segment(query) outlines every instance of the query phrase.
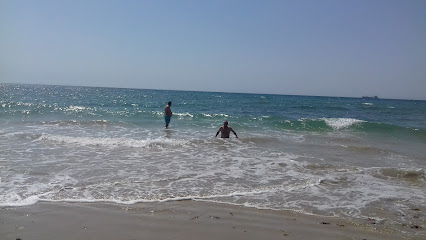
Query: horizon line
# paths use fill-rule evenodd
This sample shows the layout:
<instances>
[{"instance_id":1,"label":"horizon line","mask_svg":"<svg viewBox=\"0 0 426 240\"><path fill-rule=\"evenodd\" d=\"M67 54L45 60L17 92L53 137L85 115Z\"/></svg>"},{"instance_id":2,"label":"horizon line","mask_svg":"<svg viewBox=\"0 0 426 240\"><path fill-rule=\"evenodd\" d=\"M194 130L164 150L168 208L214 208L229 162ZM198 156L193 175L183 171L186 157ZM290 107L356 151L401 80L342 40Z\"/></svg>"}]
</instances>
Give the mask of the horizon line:
<instances>
[{"instance_id":1,"label":"horizon line","mask_svg":"<svg viewBox=\"0 0 426 240\"><path fill-rule=\"evenodd\" d=\"M106 86L98 86L72 85L58 84L36 83L24 83L0 82L0 84L21 85L28 85L49 86L72 87L100 88L106 88L110 89L114 88L119 89L125 89L144 90L167 91L171 91L194 92L216 93L237 94L242 94L265 95L289 96L312 97L322 97L339 98L362 99L364 97L370 95L363 95L359 97L339 96L317 95L290 94L270 93L266 93L244 92L232 92L216 91L196 90L174 89L147 88L116 87ZM378 99L370 99L375 101L380 100L392 100L413 101L426 101L421 99L413 99L391 98L382 98L377 95Z\"/></svg>"}]
</instances>

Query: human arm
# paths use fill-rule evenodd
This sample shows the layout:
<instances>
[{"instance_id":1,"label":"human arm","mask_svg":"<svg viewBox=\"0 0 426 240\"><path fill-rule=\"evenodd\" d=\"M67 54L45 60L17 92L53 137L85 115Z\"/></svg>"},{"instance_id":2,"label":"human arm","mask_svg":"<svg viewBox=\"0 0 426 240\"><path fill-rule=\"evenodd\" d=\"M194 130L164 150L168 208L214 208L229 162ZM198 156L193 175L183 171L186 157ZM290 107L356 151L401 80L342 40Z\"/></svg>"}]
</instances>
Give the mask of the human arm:
<instances>
[{"instance_id":1,"label":"human arm","mask_svg":"<svg viewBox=\"0 0 426 240\"><path fill-rule=\"evenodd\" d=\"M232 128L231 130L234 134L236 137L237 138L238 138L237 134Z\"/></svg>"},{"instance_id":2,"label":"human arm","mask_svg":"<svg viewBox=\"0 0 426 240\"><path fill-rule=\"evenodd\" d=\"M215 136L216 138L218 135L220 131L221 133L222 127L220 127Z\"/></svg>"}]
</instances>

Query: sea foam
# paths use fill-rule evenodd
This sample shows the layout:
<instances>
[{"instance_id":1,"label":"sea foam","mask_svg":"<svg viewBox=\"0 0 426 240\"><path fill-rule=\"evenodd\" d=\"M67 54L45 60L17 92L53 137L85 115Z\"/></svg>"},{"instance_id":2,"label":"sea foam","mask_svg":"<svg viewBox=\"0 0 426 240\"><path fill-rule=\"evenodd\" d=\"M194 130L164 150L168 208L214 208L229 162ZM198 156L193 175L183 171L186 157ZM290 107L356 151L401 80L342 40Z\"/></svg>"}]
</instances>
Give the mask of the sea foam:
<instances>
[{"instance_id":1,"label":"sea foam","mask_svg":"<svg viewBox=\"0 0 426 240\"><path fill-rule=\"evenodd\" d=\"M339 130L342 129L347 128L360 123L365 122L366 121L356 119L348 118L323 118L327 125L331 127L335 130Z\"/></svg>"},{"instance_id":2,"label":"sea foam","mask_svg":"<svg viewBox=\"0 0 426 240\"><path fill-rule=\"evenodd\" d=\"M141 140L128 138L112 138L108 137L104 138L86 137L79 137L65 136L46 134L41 135L41 140L48 141L57 142L67 144L75 144L83 146L96 146L119 147L124 147L143 148L147 147L176 146L180 146L188 142L187 140L172 139L162 138Z\"/></svg>"}]
</instances>

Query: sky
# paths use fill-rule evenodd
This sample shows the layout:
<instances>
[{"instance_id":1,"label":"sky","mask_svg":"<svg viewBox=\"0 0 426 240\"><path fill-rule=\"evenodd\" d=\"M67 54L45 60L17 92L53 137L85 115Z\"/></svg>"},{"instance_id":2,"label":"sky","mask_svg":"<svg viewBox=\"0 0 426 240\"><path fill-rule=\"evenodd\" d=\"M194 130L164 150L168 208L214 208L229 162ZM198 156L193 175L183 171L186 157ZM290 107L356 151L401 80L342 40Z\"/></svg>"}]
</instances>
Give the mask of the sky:
<instances>
[{"instance_id":1,"label":"sky","mask_svg":"<svg viewBox=\"0 0 426 240\"><path fill-rule=\"evenodd\" d=\"M426 100L426 1L422 0L254 0L134 0L113 1L105 0L75 0L71 1L43 0L0 0L0 83L19 83L182 90L328 96L360 97L377 95L382 98L415 99Z\"/></svg>"}]
</instances>

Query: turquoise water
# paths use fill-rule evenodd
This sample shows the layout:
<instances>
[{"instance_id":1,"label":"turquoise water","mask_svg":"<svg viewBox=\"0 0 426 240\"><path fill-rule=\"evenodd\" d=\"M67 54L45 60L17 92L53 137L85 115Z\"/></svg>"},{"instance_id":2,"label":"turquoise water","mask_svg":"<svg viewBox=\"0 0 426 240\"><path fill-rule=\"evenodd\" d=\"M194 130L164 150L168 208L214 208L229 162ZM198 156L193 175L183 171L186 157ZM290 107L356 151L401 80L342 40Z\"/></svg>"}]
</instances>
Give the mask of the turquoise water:
<instances>
[{"instance_id":1,"label":"turquoise water","mask_svg":"<svg viewBox=\"0 0 426 240\"><path fill-rule=\"evenodd\" d=\"M79 87L0 84L0 206L18 206L34 204L39 201L113 202L122 204L182 200L208 201L279 210L287 209L326 216L338 216L362 222L369 218L377 220L377 226L394 229L407 236L424 236L426 203L425 165L426 161L426 101L421 101L252 94ZM222 139L213 137L225 119L241 138ZM164 129L164 106L171 100L173 115L169 129ZM420 230L412 227L416 225L423 226Z\"/></svg>"},{"instance_id":2,"label":"turquoise water","mask_svg":"<svg viewBox=\"0 0 426 240\"><path fill-rule=\"evenodd\" d=\"M278 129L317 131L330 131L339 127L322 120L326 118L341 118L362 120L362 123L352 126L364 132L380 132L385 134L394 131L405 132L410 135L426 136L426 101L418 101L374 99L298 96L229 93L194 92L128 89L98 88L2 84L1 91L2 117L7 120L74 120L78 118L87 121L93 120L122 121L138 124L145 121L155 122L162 113L163 106L169 100L173 100L173 107L178 110L179 119L190 119L192 124L200 124L204 126L207 120L221 120L226 118L245 127L263 127L271 129ZM180 122L186 126L192 125Z\"/></svg>"}]
</instances>

